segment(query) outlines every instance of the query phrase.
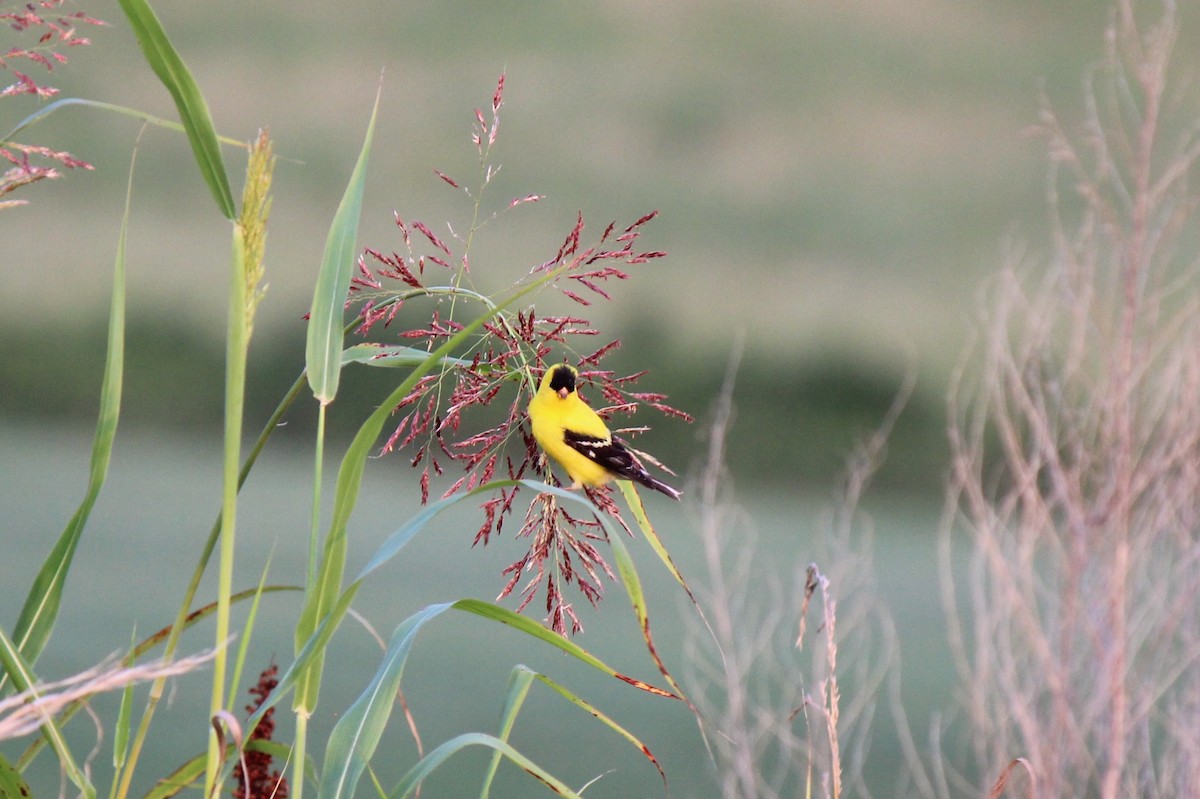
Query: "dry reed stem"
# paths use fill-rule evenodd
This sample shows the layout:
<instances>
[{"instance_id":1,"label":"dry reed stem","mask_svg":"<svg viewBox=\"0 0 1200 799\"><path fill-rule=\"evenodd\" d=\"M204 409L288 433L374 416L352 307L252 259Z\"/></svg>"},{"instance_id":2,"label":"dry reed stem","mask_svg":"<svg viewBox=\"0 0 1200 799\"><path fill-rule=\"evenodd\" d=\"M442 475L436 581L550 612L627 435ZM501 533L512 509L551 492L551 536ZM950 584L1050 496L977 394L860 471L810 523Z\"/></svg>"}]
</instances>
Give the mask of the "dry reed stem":
<instances>
[{"instance_id":1,"label":"dry reed stem","mask_svg":"<svg viewBox=\"0 0 1200 799\"><path fill-rule=\"evenodd\" d=\"M73 704L99 694L122 689L129 685L165 677L176 676L195 670L213 658L212 652L170 662L155 662L128 667L117 667L100 665L58 681L40 684L0 701L0 740L8 740L36 732L48 720Z\"/></svg>"},{"instance_id":2,"label":"dry reed stem","mask_svg":"<svg viewBox=\"0 0 1200 799\"><path fill-rule=\"evenodd\" d=\"M724 459L724 440L733 419L732 392L735 357L713 417L707 463L699 484L699 530L708 572L698 598L710 623L706 631L694 626L687 647L689 690L706 726L716 732L708 738L722 797L766 799L788 796L869 796L861 773L876 698L885 674L897 658L895 637L873 598L866 519L856 506L881 456L887 430L912 386L906 387L880 433L868 441L854 459L839 505L823 526L819 552L830 568L823 574L815 564L782 575L754 561L753 522L734 502ZM855 690L844 694L841 680L844 670L850 674Z\"/></svg>"},{"instance_id":3,"label":"dry reed stem","mask_svg":"<svg viewBox=\"0 0 1200 799\"><path fill-rule=\"evenodd\" d=\"M1173 3L1164 3L1158 23L1140 28L1131 0L1119 0L1108 38L1108 58L1098 81L1091 83L1083 135L1070 136L1046 104L1040 126L1050 146L1054 249L1045 278L1031 281L1020 257L1012 257L994 287L976 384L958 384L951 398L953 460L947 526L966 533L973 551L962 606L947 580L952 643L963 680L977 768L984 779L1006 774L1019 755L1042 796L1181 796L1198 770L1195 701L1200 692L1200 506L1200 332L1195 254L1184 255L1182 236L1196 206L1187 182L1200 151L1198 128L1190 125L1165 155L1162 140L1175 122L1167 113L1167 67L1176 30ZM1074 190L1076 198L1058 196L1063 184Z\"/></svg>"}]
</instances>

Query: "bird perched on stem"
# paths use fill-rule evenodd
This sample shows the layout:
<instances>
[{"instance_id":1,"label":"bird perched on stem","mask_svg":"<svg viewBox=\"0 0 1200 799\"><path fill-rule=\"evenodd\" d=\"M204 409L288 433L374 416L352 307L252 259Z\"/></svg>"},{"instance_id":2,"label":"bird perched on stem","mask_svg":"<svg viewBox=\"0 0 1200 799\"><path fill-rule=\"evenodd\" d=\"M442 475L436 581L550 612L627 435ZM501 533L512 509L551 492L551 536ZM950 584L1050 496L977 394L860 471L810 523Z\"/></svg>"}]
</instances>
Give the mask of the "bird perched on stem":
<instances>
[{"instance_id":1,"label":"bird perched on stem","mask_svg":"<svg viewBox=\"0 0 1200 799\"><path fill-rule=\"evenodd\" d=\"M630 449L613 437L602 419L577 393L578 369L564 363L548 368L528 409L533 434L541 448L564 468L573 482L571 488L600 486L614 479L627 479L661 492L676 500L680 500L681 492L649 475Z\"/></svg>"}]
</instances>

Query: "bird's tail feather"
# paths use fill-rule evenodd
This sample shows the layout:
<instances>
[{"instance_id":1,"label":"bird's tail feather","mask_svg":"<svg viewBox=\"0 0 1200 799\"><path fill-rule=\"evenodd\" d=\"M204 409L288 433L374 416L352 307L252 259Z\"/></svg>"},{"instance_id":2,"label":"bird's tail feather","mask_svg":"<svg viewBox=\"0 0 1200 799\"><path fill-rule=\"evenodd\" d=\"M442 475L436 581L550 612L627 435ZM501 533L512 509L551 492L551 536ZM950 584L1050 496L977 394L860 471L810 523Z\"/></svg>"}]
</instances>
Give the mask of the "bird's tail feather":
<instances>
[{"instance_id":1,"label":"bird's tail feather","mask_svg":"<svg viewBox=\"0 0 1200 799\"><path fill-rule=\"evenodd\" d=\"M682 496L682 492L644 473L637 476L637 481L647 487L658 491L665 494L678 502Z\"/></svg>"}]
</instances>

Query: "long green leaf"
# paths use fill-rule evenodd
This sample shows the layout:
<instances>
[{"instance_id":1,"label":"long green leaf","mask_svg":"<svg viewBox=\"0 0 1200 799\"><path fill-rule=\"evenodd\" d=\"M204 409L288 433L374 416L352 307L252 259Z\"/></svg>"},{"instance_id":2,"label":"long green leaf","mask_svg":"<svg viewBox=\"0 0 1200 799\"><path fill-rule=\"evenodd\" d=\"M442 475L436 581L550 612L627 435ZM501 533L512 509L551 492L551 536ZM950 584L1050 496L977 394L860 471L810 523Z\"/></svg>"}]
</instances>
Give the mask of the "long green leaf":
<instances>
[{"instance_id":1,"label":"long green leaf","mask_svg":"<svg viewBox=\"0 0 1200 799\"><path fill-rule=\"evenodd\" d=\"M34 794L20 772L15 769L6 758L0 755L0 799L27 799Z\"/></svg>"},{"instance_id":2,"label":"long green leaf","mask_svg":"<svg viewBox=\"0 0 1200 799\"><path fill-rule=\"evenodd\" d=\"M100 109L135 118L152 125L183 133L187 131L181 123L155 116L134 108L85 98L61 98L44 106L27 116L0 138L0 144L8 143L22 131L38 123L60 109L76 105ZM246 142L219 135L218 140L223 144L246 148Z\"/></svg>"},{"instance_id":3,"label":"long green leaf","mask_svg":"<svg viewBox=\"0 0 1200 799\"><path fill-rule=\"evenodd\" d=\"M134 684L130 682L123 690L117 718L113 735L113 749L114 785L128 754ZM123 668L129 668L135 665L135 657L133 653L134 642L131 640L131 648L124 659Z\"/></svg>"},{"instance_id":4,"label":"long green leaf","mask_svg":"<svg viewBox=\"0 0 1200 799\"><path fill-rule=\"evenodd\" d=\"M666 789L667 785L667 779L665 773L657 759L642 741L606 714L562 685L543 674L532 673L537 679L564 698L607 726L612 730L625 739L655 766L658 771Z\"/></svg>"},{"instance_id":5,"label":"long green leaf","mask_svg":"<svg viewBox=\"0 0 1200 799\"><path fill-rule=\"evenodd\" d=\"M627 502L640 529L653 550L675 579L683 588L692 602L696 604L695 598L689 586L681 573L675 565L667 549L646 514L641 498L636 487L630 480L620 480L618 485Z\"/></svg>"},{"instance_id":6,"label":"long green leaf","mask_svg":"<svg viewBox=\"0 0 1200 799\"><path fill-rule=\"evenodd\" d=\"M655 766L658 771L666 789L667 785L666 775L657 759L642 741L602 711L556 681L523 665L517 665L510 674L509 685L500 719L499 738L504 741L508 741L518 713L535 679L610 728L625 739ZM485 776L480 795L482 799L488 799L491 784L501 759L501 754L498 750L492 758Z\"/></svg>"},{"instance_id":7,"label":"long green leaf","mask_svg":"<svg viewBox=\"0 0 1200 799\"><path fill-rule=\"evenodd\" d=\"M383 660L373 680L334 727L327 745L318 799L340 799L352 797L360 777L374 753L391 714L405 664L416 634L425 621L441 613L445 607L427 608L405 620L395 631Z\"/></svg>"},{"instance_id":8,"label":"long green leaf","mask_svg":"<svg viewBox=\"0 0 1200 799\"><path fill-rule=\"evenodd\" d=\"M34 580L14 628L13 638L24 659L31 664L36 662L49 638L60 609L66 578L84 528L106 479L119 418L123 379L126 307L126 262L125 257L133 168L131 163L129 186L119 234L114 268L105 365L101 388L99 414L93 442L88 484L83 500L61 534Z\"/></svg>"},{"instance_id":9,"label":"long green leaf","mask_svg":"<svg viewBox=\"0 0 1200 799\"><path fill-rule=\"evenodd\" d=\"M507 743L493 736L481 733L464 733L438 746L419 761L402 779L389 795L390 799L404 799L412 794L425 778L451 756L470 746L484 746L497 750L514 762L519 767L535 777L561 796L571 799L581 799L580 795Z\"/></svg>"},{"instance_id":10,"label":"long green leaf","mask_svg":"<svg viewBox=\"0 0 1200 799\"><path fill-rule=\"evenodd\" d=\"M651 634L649 611L644 592L632 558L625 544L619 537L610 536L610 543L621 579L639 622L639 626L648 652L661 674L674 691L673 697L683 700L699 717L699 712L692 704L669 671L658 653Z\"/></svg>"},{"instance_id":11,"label":"long green leaf","mask_svg":"<svg viewBox=\"0 0 1200 799\"><path fill-rule=\"evenodd\" d=\"M96 791L89 779L87 773L76 763L62 734L59 723L53 717L46 717L41 729L44 738L49 741L56 754L60 765L67 776L79 789L84 799L95 799ZM30 664L22 656L14 642L0 628L0 663L18 691L23 692L33 689L37 681Z\"/></svg>"},{"instance_id":12,"label":"long green leaf","mask_svg":"<svg viewBox=\"0 0 1200 799\"><path fill-rule=\"evenodd\" d=\"M231 220L237 215L234 202L220 150L218 139L207 104L197 84L178 53L172 45L157 17L146 0L119 0L122 9L129 20L149 65L173 98L193 151L196 162L223 215Z\"/></svg>"},{"instance_id":13,"label":"long green leaf","mask_svg":"<svg viewBox=\"0 0 1200 799\"><path fill-rule=\"evenodd\" d=\"M508 625L544 642L619 680L648 693L669 698L679 698L677 695L616 671L611 667L571 640L543 626L536 621L503 607L480 600L467 598L453 602L454 609L467 612Z\"/></svg>"},{"instance_id":14,"label":"long green leaf","mask_svg":"<svg viewBox=\"0 0 1200 799\"><path fill-rule=\"evenodd\" d=\"M517 480L504 479L494 481L478 486L470 491L453 495L425 506L387 537L355 578L361 580L396 556L402 548L418 534L434 517L455 504L484 493L515 486L522 486L538 493L552 493L564 499L582 504L586 509L600 518L608 531L613 531L598 509L582 493L569 491L562 488L527 479Z\"/></svg>"},{"instance_id":15,"label":"long green leaf","mask_svg":"<svg viewBox=\"0 0 1200 799\"><path fill-rule=\"evenodd\" d=\"M306 364L309 383L317 400L323 404L331 403L337 392L340 375L343 335L343 309L355 260L355 248L366 175L366 171L381 94L381 88L377 96L360 154L333 220L326 242L322 264L314 290L307 333Z\"/></svg>"},{"instance_id":16,"label":"long green leaf","mask_svg":"<svg viewBox=\"0 0 1200 799\"><path fill-rule=\"evenodd\" d=\"M505 701L501 712L498 739L508 742L518 714L528 695L536 672L523 665L517 664L510 673L508 688L505 695ZM483 780L480 793L481 799L489 799L491 785L503 756L497 749L493 754Z\"/></svg>"},{"instance_id":17,"label":"long green leaf","mask_svg":"<svg viewBox=\"0 0 1200 799\"><path fill-rule=\"evenodd\" d=\"M418 365L429 357L429 351L401 345L386 345L369 342L365 342L348 347L342 352L341 364L358 363L379 367L402 367ZM445 365L466 366L471 365L471 360L447 357L442 360Z\"/></svg>"}]
</instances>

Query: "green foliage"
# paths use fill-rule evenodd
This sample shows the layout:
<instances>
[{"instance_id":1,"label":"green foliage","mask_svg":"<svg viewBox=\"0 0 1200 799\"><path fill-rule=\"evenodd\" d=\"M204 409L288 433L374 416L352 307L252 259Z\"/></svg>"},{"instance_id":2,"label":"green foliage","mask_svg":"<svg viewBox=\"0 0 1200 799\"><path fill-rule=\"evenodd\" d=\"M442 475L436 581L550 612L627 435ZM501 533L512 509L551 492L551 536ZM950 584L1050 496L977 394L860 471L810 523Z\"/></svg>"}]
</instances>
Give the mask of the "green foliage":
<instances>
[{"instance_id":1,"label":"green foliage","mask_svg":"<svg viewBox=\"0 0 1200 799\"><path fill-rule=\"evenodd\" d=\"M382 89L377 96L359 156L330 228L320 269L314 290L307 331L306 361L308 381L315 398L323 405L331 403L336 395L342 364L341 359L344 321L343 310L355 262L357 229L361 212L367 165Z\"/></svg>"},{"instance_id":2,"label":"green foliage","mask_svg":"<svg viewBox=\"0 0 1200 799\"><path fill-rule=\"evenodd\" d=\"M320 797L351 797L390 722L396 694L419 631L448 610L474 615L517 635L550 646L608 677L652 697L683 699L650 639L648 605L632 557L609 518L616 505L598 506L588 496L529 479L491 479L425 506L384 541L352 581L343 587L351 520L361 488L364 470L388 419L425 378L477 367L477 376L520 391L533 384L531 368L545 353L526 354L519 346L562 339L536 339L533 310L512 310L568 273L587 289L608 297L590 281L612 277L605 269L579 270L580 265L619 257L634 264L663 254L634 252L631 243L651 214L614 236L613 250L579 248L582 217L560 250L559 259L520 277L512 287L489 296L463 285L467 259L449 285L419 291L475 313L429 348L361 343L346 347L344 310L357 251L356 238L381 90L356 164L333 219L313 294L304 371L291 383L244 461L241 442L254 307L260 297L261 259L270 189L269 144L263 136L264 161L252 154L243 217L233 223L222 418L224 442L222 508L200 552L173 624L131 647L122 664L135 673L151 647L164 645L163 664L174 661L184 631L209 618L216 628L208 752L188 757L148 795L162 799L204 782L205 793L220 792L246 752L263 752L293 760L292 797L301 797L313 764L306 758L307 718L316 706L324 660L337 652L330 645L366 580L391 561L446 508L524 488L547 500L557 520L558 505L578 505L598 533L588 537L611 540L618 571L651 659L671 688L661 688L620 672L576 642L515 611L473 598L429 605L400 623L373 679L340 718L327 742L318 780ZM234 590L238 493L274 429L308 384L319 406L312 529L317 530L325 413L338 392L343 368L365 365L387 378L383 399L373 396L343 454L335 482L331 517L323 537L311 540L308 579L294 632L295 654L277 681L260 682L260 699L241 730L231 710L264 594L285 589L270 585L264 565L256 589ZM121 225L90 479L85 498L33 583L11 641L0 629L0 662L15 690L37 689L33 665L53 630L73 557L103 484L111 455L126 381L125 243L131 187ZM149 64L175 101L181 124L152 120L185 133L199 168L223 215L234 221L236 209L207 102L146 0L120 0ZM482 781L485 797L501 761L506 758L564 797L580 794L512 745L509 734L535 680L625 739L667 779L645 743L581 696L546 675L516 667L496 736L470 732L452 737L413 764L392 794L407 797L445 760L469 747L484 746L496 753ZM123 683L113 735L112 799L128 797L164 686L166 671L156 676L140 716L129 683ZM61 729L86 702L87 691L44 720L43 734L66 773L86 798L96 795L85 768L77 764ZM640 530L678 581L684 583L631 487L624 487ZM297 731L292 746L269 741L275 709L292 693ZM479 116L476 142L483 160L494 142L504 78L492 99L491 123ZM479 368L479 342L489 336L518 346L503 359ZM220 551L215 600L196 609L195 600L217 545ZM36 744L15 769L0 763L0 787L21 791L20 772L45 744ZM230 607L248 601L249 618L235 630ZM449 252L426 227L416 226L434 245ZM232 667L227 664L235 635L240 635ZM493 170L481 163L482 183L486 186ZM173 401L175 414L196 420ZM18 129L45 117L31 116Z\"/></svg>"},{"instance_id":3,"label":"green foliage","mask_svg":"<svg viewBox=\"0 0 1200 799\"><path fill-rule=\"evenodd\" d=\"M104 484L111 456L120 412L124 367L124 354L126 303L125 298L125 243L129 214L128 194L117 246L103 377L100 393L100 409L94 437L88 485L83 500L63 531L34 580L14 629L14 638L22 657L31 664L36 662L50 636L61 605L66 579L83 530Z\"/></svg>"},{"instance_id":4,"label":"green foliage","mask_svg":"<svg viewBox=\"0 0 1200 799\"><path fill-rule=\"evenodd\" d=\"M215 128L206 102L195 80L168 38L157 17L146 0L120 0L120 4L134 30L147 61L174 101L200 171L223 215L231 220L236 216L236 211Z\"/></svg>"}]
</instances>

